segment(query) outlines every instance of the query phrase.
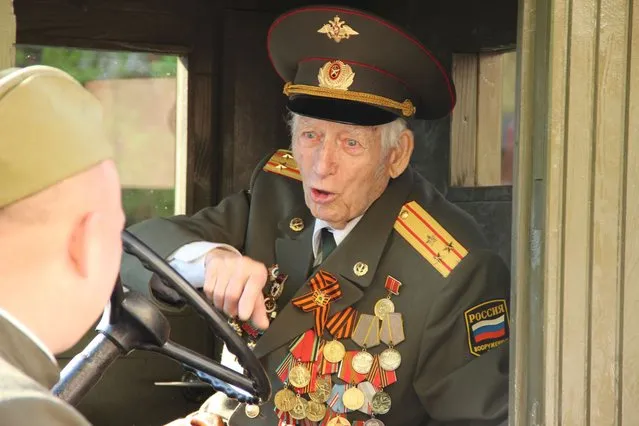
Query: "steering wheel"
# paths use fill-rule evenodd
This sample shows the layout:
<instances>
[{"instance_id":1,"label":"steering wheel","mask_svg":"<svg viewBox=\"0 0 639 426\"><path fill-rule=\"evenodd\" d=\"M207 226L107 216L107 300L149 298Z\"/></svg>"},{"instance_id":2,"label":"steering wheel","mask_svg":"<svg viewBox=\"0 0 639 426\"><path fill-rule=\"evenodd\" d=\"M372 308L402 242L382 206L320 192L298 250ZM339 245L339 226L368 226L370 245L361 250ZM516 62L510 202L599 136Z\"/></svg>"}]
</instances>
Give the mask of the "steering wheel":
<instances>
[{"instance_id":1,"label":"steering wheel","mask_svg":"<svg viewBox=\"0 0 639 426\"><path fill-rule=\"evenodd\" d=\"M228 350L236 356L246 375L237 372L170 340L170 324L156 304L134 291L125 292L119 279L114 288L109 305L105 309L101 320L96 329L99 335L61 371L61 379L53 389L54 394L72 404L76 404L100 379L107 368L120 356L124 356L135 350L146 350L160 353L173 359L194 372L204 381L233 399L251 404L260 404L270 398L271 386L263 367L251 350L229 325L224 317L196 290L162 258L126 229L122 234L123 250L138 259L146 269L156 274L163 283L176 291L207 323L224 342Z\"/></svg>"}]
</instances>

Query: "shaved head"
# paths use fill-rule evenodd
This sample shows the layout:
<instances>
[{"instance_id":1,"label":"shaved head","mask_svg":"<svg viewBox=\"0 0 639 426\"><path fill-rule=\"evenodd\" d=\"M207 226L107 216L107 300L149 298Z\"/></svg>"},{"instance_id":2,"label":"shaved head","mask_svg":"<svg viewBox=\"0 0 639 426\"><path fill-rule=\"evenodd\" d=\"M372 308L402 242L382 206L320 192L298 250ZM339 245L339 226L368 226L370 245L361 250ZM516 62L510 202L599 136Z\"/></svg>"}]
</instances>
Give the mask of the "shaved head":
<instances>
[{"instance_id":1,"label":"shaved head","mask_svg":"<svg viewBox=\"0 0 639 426\"><path fill-rule=\"evenodd\" d=\"M0 188L0 309L9 313L39 338L54 353L62 352L75 344L98 318L108 300L114 286L121 258L121 234L124 224L118 175L112 159L114 154L102 121L102 109L98 100L67 73L51 67L35 66L21 69L12 69L0 73L0 177Z\"/></svg>"}]
</instances>

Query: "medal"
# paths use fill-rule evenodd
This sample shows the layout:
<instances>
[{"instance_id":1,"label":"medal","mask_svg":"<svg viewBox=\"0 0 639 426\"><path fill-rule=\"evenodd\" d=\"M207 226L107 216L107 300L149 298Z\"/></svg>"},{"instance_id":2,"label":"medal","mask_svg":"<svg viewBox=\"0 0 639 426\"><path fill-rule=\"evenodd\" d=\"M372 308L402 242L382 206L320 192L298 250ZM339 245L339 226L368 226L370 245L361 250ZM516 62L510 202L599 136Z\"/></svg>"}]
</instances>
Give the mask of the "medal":
<instances>
[{"instance_id":1,"label":"medal","mask_svg":"<svg viewBox=\"0 0 639 426\"><path fill-rule=\"evenodd\" d=\"M342 361L346 352L344 345L340 342L336 340L332 340L324 345L323 352L324 357L328 362L335 363Z\"/></svg>"},{"instance_id":2,"label":"medal","mask_svg":"<svg viewBox=\"0 0 639 426\"><path fill-rule=\"evenodd\" d=\"M346 418L339 416L328 421L327 426L351 426L351 424Z\"/></svg>"},{"instance_id":3,"label":"medal","mask_svg":"<svg viewBox=\"0 0 639 426\"><path fill-rule=\"evenodd\" d=\"M403 325L403 319L401 313L388 313L383 320L380 332L380 340L388 346L388 349L384 350L380 355L380 367L387 371L395 371L401 364L401 355L398 351L394 349L394 346L404 341L405 337Z\"/></svg>"},{"instance_id":4,"label":"medal","mask_svg":"<svg viewBox=\"0 0 639 426\"><path fill-rule=\"evenodd\" d=\"M326 271L320 270L309 280L311 291L307 293L292 299L291 303L300 309L304 312L312 312L314 315L314 330L318 336L322 336L327 323L331 304L342 297L342 291L336 278Z\"/></svg>"},{"instance_id":5,"label":"medal","mask_svg":"<svg viewBox=\"0 0 639 426\"><path fill-rule=\"evenodd\" d=\"M387 314L394 312L395 308L394 304L389 298L385 298L377 301L374 308L374 313L380 320L384 320Z\"/></svg>"},{"instance_id":6,"label":"medal","mask_svg":"<svg viewBox=\"0 0 639 426\"><path fill-rule=\"evenodd\" d=\"M391 400L390 395L383 391L381 391L376 393L373 397L372 401L373 413L377 415L381 414L385 414L389 412L391 407Z\"/></svg>"},{"instance_id":7,"label":"medal","mask_svg":"<svg viewBox=\"0 0 639 426\"><path fill-rule=\"evenodd\" d=\"M373 363L373 356L365 350L379 344L379 318L375 316L366 314L361 314L352 336L353 341L363 348L363 350L356 354L352 360L352 366L353 370L360 374L367 374L370 370Z\"/></svg>"},{"instance_id":8,"label":"medal","mask_svg":"<svg viewBox=\"0 0 639 426\"><path fill-rule=\"evenodd\" d=\"M296 398L294 407L290 411L290 416L297 420L302 420L306 418L307 414L308 405L308 401L298 395Z\"/></svg>"},{"instance_id":9,"label":"medal","mask_svg":"<svg viewBox=\"0 0 639 426\"><path fill-rule=\"evenodd\" d=\"M354 386L349 388L345 392L342 397L344 405L347 409L352 411L358 410L363 406L365 401L365 397L361 390Z\"/></svg>"},{"instance_id":10,"label":"medal","mask_svg":"<svg viewBox=\"0 0 639 426\"><path fill-rule=\"evenodd\" d=\"M394 371L400 366L401 362L401 354L396 350L392 348L388 348L382 352L379 356L379 362L381 368L387 371Z\"/></svg>"},{"instance_id":11,"label":"medal","mask_svg":"<svg viewBox=\"0 0 639 426\"><path fill-rule=\"evenodd\" d=\"M294 392L288 388L284 388L276 393L274 397L274 404L280 411L287 412L293 409L296 403L296 396Z\"/></svg>"},{"instance_id":12,"label":"medal","mask_svg":"<svg viewBox=\"0 0 639 426\"><path fill-rule=\"evenodd\" d=\"M326 406L322 403L315 401L310 401L308 404L306 416L310 421L317 422L323 420L326 414Z\"/></svg>"},{"instance_id":13,"label":"medal","mask_svg":"<svg viewBox=\"0 0 639 426\"><path fill-rule=\"evenodd\" d=\"M245 407L245 413L247 417L252 419L257 417L259 415L260 411L260 407L257 405L247 404Z\"/></svg>"},{"instance_id":14,"label":"medal","mask_svg":"<svg viewBox=\"0 0 639 426\"><path fill-rule=\"evenodd\" d=\"M340 364L338 373L338 377L342 380L347 383L356 384L361 382L366 379L366 375L358 373L353 367L353 358L360 352L354 351L347 351L343 361Z\"/></svg>"},{"instance_id":15,"label":"medal","mask_svg":"<svg viewBox=\"0 0 639 426\"><path fill-rule=\"evenodd\" d=\"M316 388L314 392L310 392L309 395L310 399L315 402L322 403L328 401L331 391L332 383L330 375L326 375L328 376L318 377L316 383Z\"/></svg>"},{"instance_id":16,"label":"medal","mask_svg":"<svg viewBox=\"0 0 639 426\"><path fill-rule=\"evenodd\" d=\"M359 351L352 359L352 367L354 371L360 374L364 375L369 373L373 364L374 358L371 354L365 351Z\"/></svg>"},{"instance_id":17,"label":"medal","mask_svg":"<svg viewBox=\"0 0 639 426\"><path fill-rule=\"evenodd\" d=\"M302 364L298 364L290 370L288 378L289 382L296 388L304 388L310 383L311 375L310 371Z\"/></svg>"},{"instance_id":18,"label":"medal","mask_svg":"<svg viewBox=\"0 0 639 426\"><path fill-rule=\"evenodd\" d=\"M364 423L364 426L385 426L383 422L377 419L373 418L371 418Z\"/></svg>"}]
</instances>

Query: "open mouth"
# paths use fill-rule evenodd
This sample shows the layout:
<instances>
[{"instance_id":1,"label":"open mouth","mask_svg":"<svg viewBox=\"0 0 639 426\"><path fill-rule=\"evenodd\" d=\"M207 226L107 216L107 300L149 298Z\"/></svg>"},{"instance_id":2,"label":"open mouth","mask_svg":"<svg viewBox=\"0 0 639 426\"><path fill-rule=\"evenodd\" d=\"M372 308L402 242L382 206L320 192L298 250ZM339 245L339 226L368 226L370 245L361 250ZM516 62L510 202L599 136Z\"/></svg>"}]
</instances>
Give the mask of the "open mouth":
<instances>
[{"instance_id":1,"label":"open mouth","mask_svg":"<svg viewBox=\"0 0 639 426\"><path fill-rule=\"evenodd\" d=\"M336 194L331 192L315 188L311 188L311 197L315 203L324 203L332 201L336 196Z\"/></svg>"}]
</instances>

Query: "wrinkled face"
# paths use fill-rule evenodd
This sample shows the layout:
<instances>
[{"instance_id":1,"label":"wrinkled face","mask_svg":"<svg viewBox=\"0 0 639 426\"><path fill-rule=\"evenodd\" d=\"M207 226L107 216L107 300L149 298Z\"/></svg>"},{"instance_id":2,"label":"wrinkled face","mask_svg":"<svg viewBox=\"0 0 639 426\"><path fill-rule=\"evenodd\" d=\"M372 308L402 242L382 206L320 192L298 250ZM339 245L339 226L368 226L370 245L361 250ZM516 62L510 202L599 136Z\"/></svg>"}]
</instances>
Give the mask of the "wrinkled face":
<instances>
[{"instance_id":1,"label":"wrinkled face","mask_svg":"<svg viewBox=\"0 0 639 426\"><path fill-rule=\"evenodd\" d=\"M341 229L352 219L363 214L385 189L390 178L387 158L381 144L381 131L375 127L356 126L304 117L299 117L293 132L292 150L301 173L306 204L314 216L327 222L336 229Z\"/></svg>"}]
</instances>

